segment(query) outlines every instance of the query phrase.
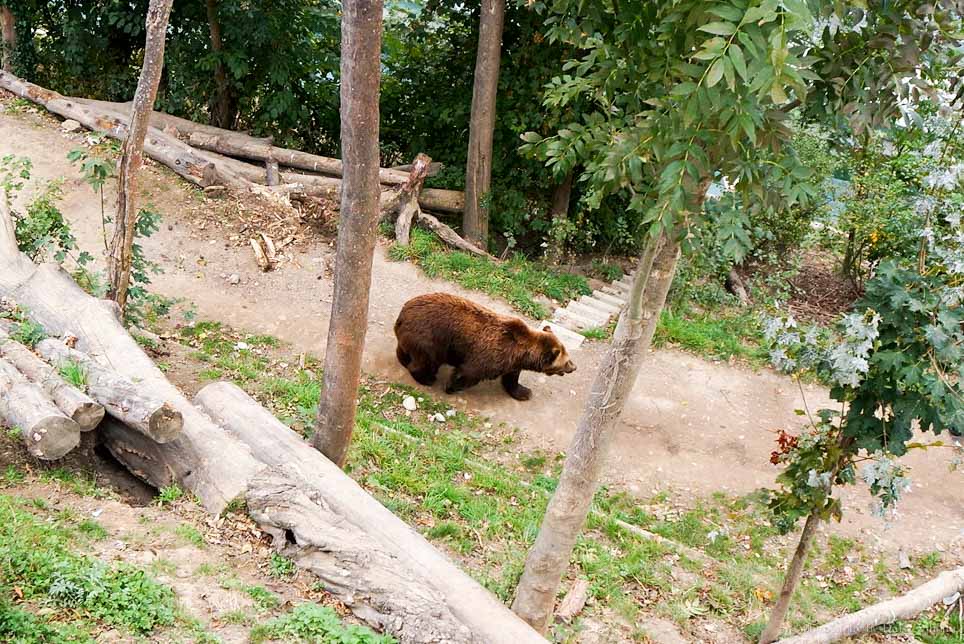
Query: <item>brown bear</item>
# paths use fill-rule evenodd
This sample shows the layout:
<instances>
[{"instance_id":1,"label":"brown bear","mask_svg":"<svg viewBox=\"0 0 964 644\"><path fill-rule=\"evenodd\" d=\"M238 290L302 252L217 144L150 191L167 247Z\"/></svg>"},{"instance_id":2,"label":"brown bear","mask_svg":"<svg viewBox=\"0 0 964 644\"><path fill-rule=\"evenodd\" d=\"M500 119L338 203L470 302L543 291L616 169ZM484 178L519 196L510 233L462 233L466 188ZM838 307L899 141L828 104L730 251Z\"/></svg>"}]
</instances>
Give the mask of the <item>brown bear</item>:
<instances>
[{"instance_id":1,"label":"brown bear","mask_svg":"<svg viewBox=\"0 0 964 644\"><path fill-rule=\"evenodd\" d=\"M521 370L535 371L551 375L564 375L577 370L564 347L547 325L542 331L532 329L521 319L501 315L461 297L442 293L417 296L405 303L394 325L397 342L397 358L418 383L429 386L434 384L439 367L447 363L455 368L445 391L450 394L472 386L483 380L499 378L508 394L517 400L523 401L531 398L531 390L518 383Z\"/></svg>"}]
</instances>

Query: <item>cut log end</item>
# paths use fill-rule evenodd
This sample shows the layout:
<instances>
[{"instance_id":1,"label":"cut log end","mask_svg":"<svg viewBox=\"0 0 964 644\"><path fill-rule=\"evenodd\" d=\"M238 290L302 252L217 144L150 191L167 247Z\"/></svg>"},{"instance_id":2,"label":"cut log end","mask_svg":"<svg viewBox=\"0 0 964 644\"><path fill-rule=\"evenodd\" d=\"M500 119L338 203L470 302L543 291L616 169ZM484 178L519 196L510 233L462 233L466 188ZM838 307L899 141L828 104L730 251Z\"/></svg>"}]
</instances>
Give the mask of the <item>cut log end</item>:
<instances>
[{"instance_id":1,"label":"cut log end","mask_svg":"<svg viewBox=\"0 0 964 644\"><path fill-rule=\"evenodd\" d=\"M157 443L162 444L169 442L178 436L182 430L183 426L183 420L181 412L175 409L169 403L165 403L152 413L149 419L148 424L150 437Z\"/></svg>"},{"instance_id":2,"label":"cut log end","mask_svg":"<svg viewBox=\"0 0 964 644\"><path fill-rule=\"evenodd\" d=\"M79 445L80 435L77 423L65 416L53 414L35 420L31 428L23 430L23 438L29 453L42 460L58 460Z\"/></svg>"},{"instance_id":3,"label":"cut log end","mask_svg":"<svg viewBox=\"0 0 964 644\"><path fill-rule=\"evenodd\" d=\"M96 428L104 418L105 414L105 409L99 404L92 401L88 402L80 403L73 411L71 418L79 426L81 431L90 431Z\"/></svg>"}]
</instances>

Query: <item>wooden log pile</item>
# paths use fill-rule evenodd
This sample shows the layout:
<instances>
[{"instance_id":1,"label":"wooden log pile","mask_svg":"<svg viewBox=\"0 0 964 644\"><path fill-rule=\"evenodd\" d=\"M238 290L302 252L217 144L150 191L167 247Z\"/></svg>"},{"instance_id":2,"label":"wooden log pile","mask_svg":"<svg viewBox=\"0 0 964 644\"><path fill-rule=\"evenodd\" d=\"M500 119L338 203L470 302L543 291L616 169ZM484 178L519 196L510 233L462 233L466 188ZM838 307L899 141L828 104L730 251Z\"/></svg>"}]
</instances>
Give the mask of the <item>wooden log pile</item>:
<instances>
[{"instance_id":1,"label":"wooden log pile","mask_svg":"<svg viewBox=\"0 0 964 644\"><path fill-rule=\"evenodd\" d=\"M96 437L129 471L157 488L176 484L193 493L207 510L218 515L233 502L240 501L264 532L273 537L275 547L298 565L314 573L325 588L368 624L389 633L404 644L480 644L501 643L536 644L545 640L408 525L401 521L330 461L243 392L226 382L207 386L192 403L165 376L124 329L112 306L85 293L59 265L36 265L18 251L4 193L0 189L0 302L18 305L51 336L36 344L40 357L15 340L15 330L7 325L0 347L0 424L19 427L28 450L43 459L62 456L79 441L80 423L69 416L88 397L105 412L96 428ZM67 366L83 371L84 392L56 376ZM14 366L14 355L32 354L33 371ZM65 386L77 390L64 395Z\"/></svg>"},{"instance_id":2,"label":"wooden log pile","mask_svg":"<svg viewBox=\"0 0 964 644\"><path fill-rule=\"evenodd\" d=\"M153 111L144 149L146 155L171 169L186 180L213 193L227 189L278 198L285 202L322 197L335 200L341 190L342 162L337 159L274 146L270 138L258 138L242 132L226 130ZM408 244L408 229L415 223L435 232L442 241L463 251L490 257L486 252L463 238L430 212L459 213L464 209L464 194L458 191L423 188L424 180L442 167L420 154L413 163L399 168L379 168L379 177L383 190L381 201L384 219L399 218L399 243ZM4 71L0 71L0 87L22 98L29 100L66 119L73 119L90 129L120 140L126 139L130 118L131 104L67 97L28 82ZM271 254L257 239L251 243L262 270L269 270L273 265Z\"/></svg>"}]
</instances>

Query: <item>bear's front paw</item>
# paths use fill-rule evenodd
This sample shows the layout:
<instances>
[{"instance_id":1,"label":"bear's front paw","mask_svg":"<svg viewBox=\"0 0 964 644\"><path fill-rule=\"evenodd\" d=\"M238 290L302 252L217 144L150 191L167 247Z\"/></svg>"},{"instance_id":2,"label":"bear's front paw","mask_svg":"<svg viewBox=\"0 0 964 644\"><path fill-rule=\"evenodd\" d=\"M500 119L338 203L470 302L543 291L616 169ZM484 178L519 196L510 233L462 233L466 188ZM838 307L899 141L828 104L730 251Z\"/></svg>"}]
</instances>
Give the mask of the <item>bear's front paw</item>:
<instances>
[{"instance_id":1,"label":"bear's front paw","mask_svg":"<svg viewBox=\"0 0 964 644\"><path fill-rule=\"evenodd\" d=\"M531 389L521 385L518 385L508 392L511 397L519 401L528 401L531 397L532 394Z\"/></svg>"}]
</instances>

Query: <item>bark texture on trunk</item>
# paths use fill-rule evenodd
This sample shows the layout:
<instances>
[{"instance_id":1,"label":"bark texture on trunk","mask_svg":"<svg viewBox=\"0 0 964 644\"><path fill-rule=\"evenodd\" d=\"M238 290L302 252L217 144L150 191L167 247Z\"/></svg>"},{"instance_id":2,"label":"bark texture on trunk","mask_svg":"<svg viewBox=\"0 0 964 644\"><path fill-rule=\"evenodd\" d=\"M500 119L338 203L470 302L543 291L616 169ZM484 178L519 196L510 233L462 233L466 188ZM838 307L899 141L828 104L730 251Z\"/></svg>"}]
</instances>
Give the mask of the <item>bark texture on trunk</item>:
<instances>
[{"instance_id":1,"label":"bark texture on trunk","mask_svg":"<svg viewBox=\"0 0 964 644\"><path fill-rule=\"evenodd\" d=\"M567 453L559 483L551 499L535 542L527 556L525 568L517 589L513 610L541 634L548 627L562 577L568 567L573 547L590 509L611 438L652 340L678 265L682 230L677 228L650 239L637 267L627 303L620 316L612 342L595 378L582 416ZM704 178L693 190L693 207L701 210L710 180Z\"/></svg>"},{"instance_id":2,"label":"bark texture on trunk","mask_svg":"<svg viewBox=\"0 0 964 644\"><path fill-rule=\"evenodd\" d=\"M466 173L465 209L463 221L463 234L466 239L483 249L487 249L488 233L488 208L484 203L490 191L493 141L500 62L505 0L482 0L481 6L479 39L475 70Z\"/></svg>"},{"instance_id":3,"label":"bark texture on trunk","mask_svg":"<svg viewBox=\"0 0 964 644\"><path fill-rule=\"evenodd\" d=\"M383 6L381 0L349 0L343 4L341 58L341 138L344 169L338 231L332 312L328 333L322 390L318 408L314 446L340 467L345 463L354 425L356 401L367 323L373 255L380 213L379 160L379 108L380 56Z\"/></svg>"},{"instance_id":4,"label":"bark texture on trunk","mask_svg":"<svg viewBox=\"0 0 964 644\"><path fill-rule=\"evenodd\" d=\"M550 210L550 215L554 226L568 219L569 206L574 178L574 174L571 170L555 188L552 195ZM556 264L561 261L565 253L565 240L559 239L553 239L547 253L549 261Z\"/></svg>"},{"instance_id":5,"label":"bark texture on trunk","mask_svg":"<svg viewBox=\"0 0 964 644\"><path fill-rule=\"evenodd\" d=\"M218 15L218 0L206 0L206 6L212 52L217 56L214 73L216 93L211 103L210 114L212 125L222 128L232 128L235 123L236 110L235 103L228 81L226 68L223 61L223 46L220 21Z\"/></svg>"},{"instance_id":6,"label":"bark texture on trunk","mask_svg":"<svg viewBox=\"0 0 964 644\"><path fill-rule=\"evenodd\" d=\"M126 306L133 255L132 248L138 216L135 203L136 189L136 175L143 162L144 142L148 129L162 69L167 27L173 0L151 0L148 9L146 23L146 40L143 65L134 98L128 134L123 146L117 185L117 203L108 266L110 289L109 296L116 302L123 312Z\"/></svg>"},{"instance_id":7,"label":"bark texture on trunk","mask_svg":"<svg viewBox=\"0 0 964 644\"><path fill-rule=\"evenodd\" d=\"M0 6L0 30L2 30L2 38L0 38L0 55L0 66L4 72L11 72L13 67L13 61L16 51L16 25L15 18L8 6Z\"/></svg>"},{"instance_id":8,"label":"bark texture on trunk","mask_svg":"<svg viewBox=\"0 0 964 644\"><path fill-rule=\"evenodd\" d=\"M89 431L95 428L104 417L105 411L103 407L77 388L65 381L59 373L24 346L12 339L4 329L0 328L0 356L12 364L30 381L36 384L55 404L59 410L77 423L81 431Z\"/></svg>"},{"instance_id":9,"label":"bark texture on trunk","mask_svg":"<svg viewBox=\"0 0 964 644\"><path fill-rule=\"evenodd\" d=\"M793 594L800 580L807 555L814 539L820 520L815 514L810 514L805 523L793 556L787 570L778 600L773 609L767 624L759 639L760 644L769 644L778 640L787 614Z\"/></svg>"},{"instance_id":10,"label":"bark texture on trunk","mask_svg":"<svg viewBox=\"0 0 964 644\"><path fill-rule=\"evenodd\" d=\"M525 569L517 589L513 610L540 633L545 632L552 616L556 596L563 576L568 567L573 546L589 512L614 428L620 417L654 333L658 319L674 276L680 252L676 234L651 240L639 263L629 301L620 318L610 347L595 379L582 417L568 450L560 481L550 501L537 538L527 557Z\"/></svg>"},{"instance_id":11,"label":"bark texture on trunk","mask_svg":"<svg viewBox=\"0 0 964 644\"><path fill-rule=\"evenodd\" d=\"M943 572L936 578L901 596L881 602L852 614L841 617L817 628L800 635L780 640L780 644L827 644L846 638L857 636L874 628L901 620L912 619L920 613L956 593L964 593L964 567Z\"/></svg>"},{"instance_id":12,"label":"bark texture on trunk","mask_svg":"<svg viewBox=\"0 0 964 644\"><path fill-rule=\"evenodd\" d=\"M0 360L0 418L10 429L19 429L24 443L29 453L42 460L57 460L80 444L80 428L75 422L66 416L47 398L38 385L30 382L11 364L4 360Z\"/></svg>"},{"instance_id":13,"label":"bark texture on trunk","mask_svg":"<svg viewBox=\"0 0 964 644\"><path fill-rule=\"evenodd\" d=\"M48 338L38 343L36 348L39 354L56 366L71 362L79 365L86 371L89 395L104 407L110 415L159 444L168 443L179 435L183 427L183 415L165 401L153 395L150 389L136 384L116 371L103 366L84 353L68 347L56 339Z\"/></svg>"}]
</instances>

